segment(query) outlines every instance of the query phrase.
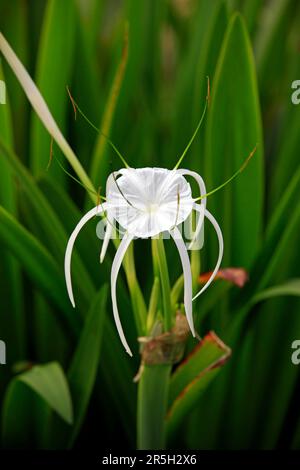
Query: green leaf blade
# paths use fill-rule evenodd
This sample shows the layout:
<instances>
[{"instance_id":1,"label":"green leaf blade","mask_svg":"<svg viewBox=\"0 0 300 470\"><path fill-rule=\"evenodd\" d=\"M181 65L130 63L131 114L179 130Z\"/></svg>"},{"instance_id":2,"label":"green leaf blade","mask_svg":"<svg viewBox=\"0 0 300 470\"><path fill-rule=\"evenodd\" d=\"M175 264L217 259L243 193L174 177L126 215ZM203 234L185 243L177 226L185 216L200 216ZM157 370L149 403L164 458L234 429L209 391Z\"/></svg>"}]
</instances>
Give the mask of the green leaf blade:
<instances>
[{"instance_id":1,"label":"green leaf blade","mask_svg":"<svg viewBox=\"0 0 300 470\"><path fill-rule=\"evenodd\" d=\"M220 184L240 168L248 155L258 145L257 152L244 173L222 192L213 196L209 202L221 223L223 230L226 249L224 259L224 264L249 267L253 261L256 252L260 244L262 227L263 189L263 142L260 112L254 62L248 35L242 17L238 14L233 16L229 23L227 32L219 58L212 88L211 110L209 114L206 132L206 171L208 190Z\"/></svg>"},{"instance_id":2,"label":"green leaf blade","mask_svg":"<svg viewBox=\"0 0 300 470\"><path fill-rule=\"evenodd\" d=\"M167 417L168 423L168 435L170 440L172 440L183 418L191 411L198 401L199 397L211 382L220 369L230 356L231 351L213 332L209 332L201 342L187 358L176 370L171 379L169 395L169 409Z\"/></svg>"}]
</instances>

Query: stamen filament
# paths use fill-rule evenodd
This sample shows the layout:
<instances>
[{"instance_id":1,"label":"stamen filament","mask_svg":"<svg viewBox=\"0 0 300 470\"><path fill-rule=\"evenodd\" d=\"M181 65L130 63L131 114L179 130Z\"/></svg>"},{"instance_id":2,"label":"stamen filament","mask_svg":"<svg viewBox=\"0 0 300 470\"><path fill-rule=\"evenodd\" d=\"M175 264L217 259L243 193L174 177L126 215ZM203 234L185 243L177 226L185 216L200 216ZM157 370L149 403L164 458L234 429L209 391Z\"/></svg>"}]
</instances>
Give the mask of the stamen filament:
<instances>
[{"instance_id":1,"label":"stamen filament","mask_svg":"<svg viewBox=\"0 0 300 470\"><path fill-rule=\"evenodd\" d=\"M78 111L81 115L86 121L96 132L100 134L106 139L108 143L116 153L119 157L125 166L127 168L131 168L130 167L120 152L107 135L102 132L96 125L94 125L81 109L77 103L72 96L68 87L67 86L67 91L69 95L73 108L77 109ZM75 120L76 118L76 112L75 114Z\"/></svg>"},{"instance_id":2,"label":"stamen filament","mask_svg":"<svg viewBox=\"0 0 300 470\"><path fill-rule=\"evenodd\" d=\"M100 196L99 192L94 191L94 190L89 188L80 181L73 175L66 170L61 163L57 157L53 154L57 162L61 168L68 176L85 189L90 193L98 197L96 198L105 200L107 199L103 196Z\"/></svg>"},{"instance_id":3,"label":"stamen filament","mask_svg":"<svg viewBox=\"0 0 300 470\"><path fill-rule=\"evenodd\" d=\"M50 146L49 159L46 169L46 171L48 171L51 165L53 158L53 137L51 137Z\"/></svg>"},{"instance_id":4,"label":"stamen filament","mask_svg":"<svg viewBox=\"0 0 300 470\"><path fill-rule=\"evenodd\" d=\"M196 202L205 198L215 193L224 187L232 181L241 173L242 173L255 153L257 149L257 148L258 143L251 152L241 167L227 180L219 186L215 188L209 192L195 199L195 203Z\"/></svg>"}]
</instances>

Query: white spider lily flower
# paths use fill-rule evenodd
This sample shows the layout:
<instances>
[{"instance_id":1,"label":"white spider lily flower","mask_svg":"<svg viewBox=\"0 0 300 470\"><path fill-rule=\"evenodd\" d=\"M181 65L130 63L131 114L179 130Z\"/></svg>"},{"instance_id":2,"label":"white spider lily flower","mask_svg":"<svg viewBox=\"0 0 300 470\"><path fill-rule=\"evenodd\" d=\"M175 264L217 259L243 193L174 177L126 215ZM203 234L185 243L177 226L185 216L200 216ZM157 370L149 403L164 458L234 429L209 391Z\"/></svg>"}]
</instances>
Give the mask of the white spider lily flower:
<instances>
[{"instance_id":1,"label":"white spider lily flower","mask_svg":"<svg viewBox=\"0 0 300 470\"><path fill-rule=\"evenodd\" d=\"M223 254L223 239L221 230L216 220L206 208L206 198L226 186L244 170L257 150L257 144L239 169L228 180L206 194L205 185L200 175L192 171L178 168L194 140L201 126L208 107L210 93L208 80L206 103L196 129L173 170L158 168L149 168L137 169L129 168L124 158L108 137L103 134L109 144L127 167L112 174L108 177L106 188L107 201L93 208L79 221L68 242L65 257L65 274L68 293L73 306L75 306L71 280L71 254L77 236L83 226L96 215L107 213L106 217L108 222L100 255L100 262L104 259L108 244L113 232L115 223L119 223L125 230L125 234L114 259L111 274L111 291L114 317L121 340L128 353L132 355L125 338L118 314L116 295L116 285L118 273L128 246L134 238L154 237L167 230L174 240L182 262L184 278L184 301L187 319L192 333L195 336L192 312L192 302L206 290L215 277L219 269ZM84 187L97 196L90 179L60 130L40 92L23 65L0 31L0 50L10 66L42 123L64 154ZM211 222L217 234L219 245L219 253L216 265L209 279L199 292L193 298L190 261L185 244L177 227L189 217L193 210L199 212L199 216L194 236L187 249L196 248L200 249L203 243L203 230L205 217ZM184 176L194 177L199 187L201 196L195 199L191 196L191 188ZM84 114L71 97L72 103L92 127L96 128Z\"/></svg>"},{"instance_id":2,"label":"white spider lily flower","mask_svg":"<svg viewBox=\"0 0 300 470\"><path fill-rule=\"evenodd\" d=\"M125 168L111 174L108 178L106 188L106 201L90 210L79 222L69 239L65 255L65 274L68 293L73 306L75 306L71 280L71 255L76 238L82 227L92 218L96 215L106 214L108 222L101 252L100 260L103 261L112 232L116 223L120 224L125 232L112 264L111 275L111 294L114 318L120 338L128 354L133 356L125 337L118 313L116 290L117 277L125 254L133 238L145 238L157 236L163 232L169 232L174 241L179 253L183 269L184 279L184 302L187 320L193 336L195 336L192 308L192 301L204 292L213 280L219 269L223 254L223 239L221 230L216 220L206 208L205 185L201 176L194 172L183 169L143 168L139 169ZM188 248L190 248L202 229L205 217L211 222L217 234L219 245L219 253L216 265L209 280L196 295L192 298L192 282L191 267L188 252L178 227L182 223L190 216L193 210L199 212L199 216L194 237ZM192 176L198 184L202 198L201 203L197 204L192 196L190 185L184 176Z\"/></svg>"}]
</instances>

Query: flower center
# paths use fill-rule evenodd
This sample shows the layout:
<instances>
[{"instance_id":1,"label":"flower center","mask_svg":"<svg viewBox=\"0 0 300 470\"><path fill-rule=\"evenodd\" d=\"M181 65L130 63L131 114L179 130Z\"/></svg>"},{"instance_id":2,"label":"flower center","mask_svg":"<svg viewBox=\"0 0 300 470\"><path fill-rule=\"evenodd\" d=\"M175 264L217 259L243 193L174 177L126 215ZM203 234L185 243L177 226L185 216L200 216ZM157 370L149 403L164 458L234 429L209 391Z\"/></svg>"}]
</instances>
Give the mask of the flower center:
<instances>
[{"instance_id":1,"label":"flower center","mask_svg":"<svg viewBox=\"0 0 300 470\"><path fill-rule=\"evenodd\" d=\"M158 208L159 208L159 204L157 203L150 203L147 207L147 212L149 213L153 213L157 212Z\"/></svg>"}]
</instances>

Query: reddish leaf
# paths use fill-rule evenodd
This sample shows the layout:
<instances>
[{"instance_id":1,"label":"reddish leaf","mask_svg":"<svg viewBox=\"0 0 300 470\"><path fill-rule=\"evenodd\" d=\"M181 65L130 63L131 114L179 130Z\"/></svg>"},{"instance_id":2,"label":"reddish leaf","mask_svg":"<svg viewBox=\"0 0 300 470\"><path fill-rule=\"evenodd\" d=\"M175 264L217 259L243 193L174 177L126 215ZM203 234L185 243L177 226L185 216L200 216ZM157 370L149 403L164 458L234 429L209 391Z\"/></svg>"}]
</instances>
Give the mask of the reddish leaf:
<instances>
[{"instance_id":1,"label":"reddish leaf","mask_svg":"<svg viewBox=\"0 0 300 470\"><path fill-rule=\"evenodd\" d=\"M193 409L202 393L211 382L220 369L226 362L231 354L230 348L223 343L212 330L204 338L194 349L190 355L179 365L171 379L169 395L169 408L167 416L167 425L168 435L171 440L174 434L177 430L183 418Z\"/></svg>"},{"instance_id":2,"label":"reddish leaf","mask_svg":"<svg viewBox=\"0 0 300 470\"><path fill-rule=\"evenodd\" d=\"M235 268L231 267L233 268L226 268L218 271L217 276L216 274L215 280L220 279L222 279L232 283L237 286L237 287L242 288L248 280L249 278L248 273L242 268ZM198 280L199 284L203 284L207 282L210 277L212 273L213 272L208 272L200 275Z\"/></svg>"}]
</instances>

